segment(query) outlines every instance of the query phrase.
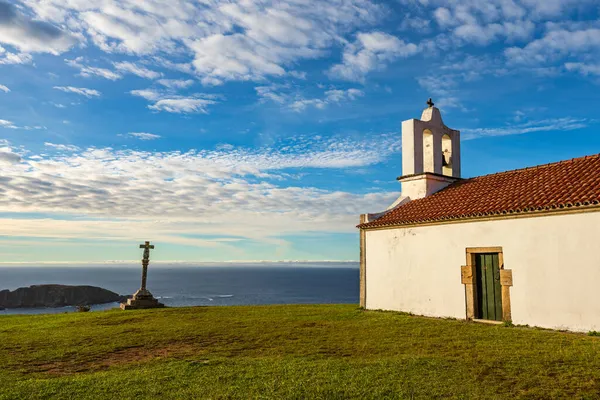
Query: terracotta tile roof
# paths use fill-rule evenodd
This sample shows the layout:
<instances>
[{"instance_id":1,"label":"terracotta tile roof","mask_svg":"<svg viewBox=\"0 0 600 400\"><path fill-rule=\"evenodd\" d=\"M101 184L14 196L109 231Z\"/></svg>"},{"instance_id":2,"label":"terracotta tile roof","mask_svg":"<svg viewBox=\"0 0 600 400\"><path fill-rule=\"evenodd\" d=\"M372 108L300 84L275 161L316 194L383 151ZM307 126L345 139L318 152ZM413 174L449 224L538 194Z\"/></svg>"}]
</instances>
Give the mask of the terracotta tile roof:
<instances>
[{"instance_id":1,"label":"terracotta tile roof","mask_svg":"<svg viewBox=\"0 0 600 400\"><path fill-rule=\"evenodd\" d=\"M548 210L557 210L590 207L597 207L600 203L600 154L527 168L471 178L457 181L438 192L425 198L414 200L388 212L376 220L357 226L363 228L391 226L506 215L506 214L533 213Z\"/></svg>"}]
</instances>

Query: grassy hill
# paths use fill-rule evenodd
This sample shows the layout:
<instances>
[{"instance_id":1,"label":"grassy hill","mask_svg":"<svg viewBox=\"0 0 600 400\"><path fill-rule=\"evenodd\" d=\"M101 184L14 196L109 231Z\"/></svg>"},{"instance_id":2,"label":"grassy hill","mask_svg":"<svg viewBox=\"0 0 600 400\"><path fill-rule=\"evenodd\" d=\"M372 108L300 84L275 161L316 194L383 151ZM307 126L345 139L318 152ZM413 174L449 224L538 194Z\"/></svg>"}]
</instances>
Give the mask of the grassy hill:
<instances>
[{"instance_id":1,"label":"grassy hill","mask_svg":"<svg viewBox=\"0 0 600 400\"><path fill-rule=\"evenodd\" d=\"M600 338L577 334L425 318L388 312L363 311L352 305L296 305L292 306L201 307L138 311L112 311L55 315L0 316L0 399L51 398L295 398L455 398L598 398L600 394Z\"/></svg>"}]
</instances>

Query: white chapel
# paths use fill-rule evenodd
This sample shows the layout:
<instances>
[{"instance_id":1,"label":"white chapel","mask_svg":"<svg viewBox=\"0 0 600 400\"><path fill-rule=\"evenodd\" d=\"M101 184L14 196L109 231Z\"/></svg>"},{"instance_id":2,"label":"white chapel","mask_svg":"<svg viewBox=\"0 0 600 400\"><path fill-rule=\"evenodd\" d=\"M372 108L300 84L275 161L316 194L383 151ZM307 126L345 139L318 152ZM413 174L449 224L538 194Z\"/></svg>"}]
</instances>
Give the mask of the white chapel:
<instances>
[{"instance_id":1,"label":"white chapel","mask_svg":"<svg viewBox=\"0 0 600 400\"><path fill-rule=\"evenodd\" d=\"M439 110L430 99L420 118L402 121L402 157L401 196L386 211L360 215L360 304L367 309L397 310L427 316L490 321L511 321L516 324L577 331L600 331L600 154L522 169L469 178L461 177L460 132L445 126Z\"/></svg>"}]
</instances>

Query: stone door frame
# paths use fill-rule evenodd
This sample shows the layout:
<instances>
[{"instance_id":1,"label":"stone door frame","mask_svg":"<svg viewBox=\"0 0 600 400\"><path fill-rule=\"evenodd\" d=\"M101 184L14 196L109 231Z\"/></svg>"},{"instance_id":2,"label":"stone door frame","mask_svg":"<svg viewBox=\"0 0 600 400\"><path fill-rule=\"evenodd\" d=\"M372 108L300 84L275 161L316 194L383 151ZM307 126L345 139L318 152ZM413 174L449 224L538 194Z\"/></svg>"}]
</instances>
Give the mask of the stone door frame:
<instances>
[{"instance_id":1,"label":"stone door frame","mask_svg":"<svg viewBox=\"0 0 600 400\"><path fill-rule=\"evenodd\" d=\"M486 253L494 253L498 254L498 260L500 273L502 311L502 321L511 321L510 287L512 286L512 270L504 269L504 260L502 247L470 247L466 249L466 265L461 266L461 281L465 286L466 312L466 319L471 320L476 319L478 303L477 299L476 265L475 259L477 254Z\"/></svg>"}]
</instances>

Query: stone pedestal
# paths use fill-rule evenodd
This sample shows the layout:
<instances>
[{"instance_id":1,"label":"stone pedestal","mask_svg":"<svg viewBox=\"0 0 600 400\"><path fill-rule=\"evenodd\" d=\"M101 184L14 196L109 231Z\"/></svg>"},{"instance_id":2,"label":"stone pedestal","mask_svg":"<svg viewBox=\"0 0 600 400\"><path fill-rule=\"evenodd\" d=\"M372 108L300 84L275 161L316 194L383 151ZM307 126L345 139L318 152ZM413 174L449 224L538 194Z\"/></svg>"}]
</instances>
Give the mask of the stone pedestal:
<instances>
[{"instance_id":1,"label":"stone pedestal","mask_svg":"<svg viewBox=\"0 0 600 400\"><path fill-rule=\"evenodd\" d=\"M128 299L126 303L121 303L120 308L124 310L136 309L140 309L161 308L165 307L163 303L158 302L148 290L144 290L140 289L134 294L132 299Z\"/></svg>"}]
</instances>

